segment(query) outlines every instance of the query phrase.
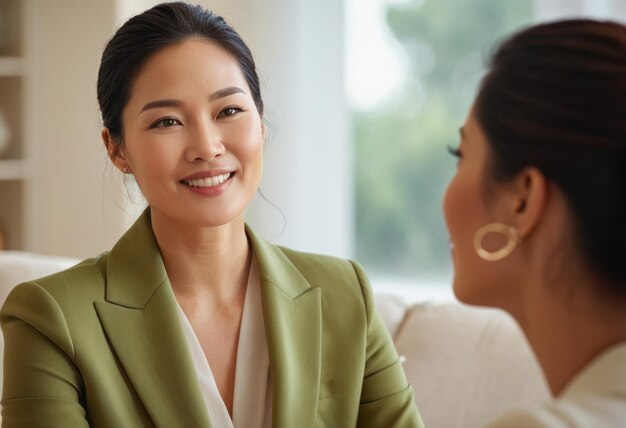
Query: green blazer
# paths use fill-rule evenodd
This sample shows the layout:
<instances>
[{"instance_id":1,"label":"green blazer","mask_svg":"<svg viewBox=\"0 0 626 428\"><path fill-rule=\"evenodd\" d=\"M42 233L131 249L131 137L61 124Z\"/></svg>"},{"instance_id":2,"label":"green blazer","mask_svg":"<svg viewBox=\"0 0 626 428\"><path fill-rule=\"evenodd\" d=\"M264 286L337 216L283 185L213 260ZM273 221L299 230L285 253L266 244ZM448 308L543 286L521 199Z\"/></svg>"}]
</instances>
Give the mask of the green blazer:
<instances>
[{"instance_id":1,"label":"green blazer","mask_svg":"<svg viewBox=\"0 0 626 428\"><path fill-rule=\"evenodd\" d=\"M10 294L0 312L0 319L5 339L2 427L13 427L211 427L180 321L173 292L146 211L109 252L85 261L65 271L17 286ZM307 254L272 245L246 229L258 266L273 388L273 427L420 427L421 423L413 397L391 340L374 307L372 292L362 269L355 263L325 256Z\"/></svg>"}]
</instances>

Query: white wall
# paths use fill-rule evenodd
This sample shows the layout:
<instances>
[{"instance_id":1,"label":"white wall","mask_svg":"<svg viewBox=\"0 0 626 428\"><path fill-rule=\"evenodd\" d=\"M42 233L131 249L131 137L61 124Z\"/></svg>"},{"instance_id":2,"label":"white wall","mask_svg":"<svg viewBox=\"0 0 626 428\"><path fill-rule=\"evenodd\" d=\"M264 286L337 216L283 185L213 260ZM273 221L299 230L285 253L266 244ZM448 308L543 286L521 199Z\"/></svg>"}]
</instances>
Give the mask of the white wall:
<instances>
[{"instance_id":1,"label":"white wall","mask_svg":"<svg viewBox=\"0 0 626 428\"><path fill-rule=\"evenodd\" d=\"M124 214L107 193L119 193L120 186L109 183L104 176L106 159L100 138L100 121L96 98L96 75L103 46L115 26L114 2L93 0L26 1L26 35L25 46L28 64L26 103L26 152L32 166L32 176L27 185L25 222L27 226L25 239L28 250L44 253L78 257L95 255L111 246L124 228Z\"/></svg>"}]
</instances>

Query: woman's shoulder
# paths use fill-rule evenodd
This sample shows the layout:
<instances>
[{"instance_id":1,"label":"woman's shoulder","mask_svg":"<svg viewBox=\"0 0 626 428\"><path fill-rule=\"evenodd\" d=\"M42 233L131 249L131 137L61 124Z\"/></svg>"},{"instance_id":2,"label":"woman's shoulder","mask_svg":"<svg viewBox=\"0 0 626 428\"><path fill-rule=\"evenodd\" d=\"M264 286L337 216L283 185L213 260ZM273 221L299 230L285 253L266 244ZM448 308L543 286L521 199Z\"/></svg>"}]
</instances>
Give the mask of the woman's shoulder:
<instances>
[{"instance_id":1,"label":"woman's shoulder","mask_svg":"<svg viewBox=\"0 0 626 428\"><path fill-rule=\"evenodd\" d=\"M309 265L318 267L325 266L334 269L352 269L352 267L355 262L348 259L330 255L308 252L298 250L282 246L275 246L295 264L303 266Z\"/></svg>"},{"instance_id":2,"label":"woman's shoulder","mask_svg":"<svg viewBox=\"0 0 626 428\"><path fill-rule=\"evenodd\" d=\"M368 281L362 268L357 262L343 258L333 256L301 251L269 242L253 230L250 226L246 224L246 231L257 261L261 263L263 268L269 269L273 266L281 265L284 267L288 265L294 268L314 286L318 283L332 278L334 283L346 281L350 283Z\"/></svg>"},{"instance_id":3,"label":"woman's shoulder","mask_svg":"<svg viewBox=\"0 0 626 428\"><path fill-rule=\"evenodd\" d=\"M510 412L498 418L494 421L488 424L485 428L563 428L570 427L570 425L564 425L564 421L556 415L552 415L543 409L537 409L539 410L520 411Z\"/></svg>"},{"instance_id":4,"label":"woman's shoulder","mask_svg":"<svg viewBox=\"0 0 626 428\"><path fill-rule=\"evenodd\" d=\"M584 406L568 400L555 400L533 410L510 412L489 424L485 428L586 428L590 427L607 428L621 428L626 417L626 400L618 405L608 405L602 402L599 408Z\"/></svg>"},{"instance_id":5,"label":"woman's shoulder","mask_svg":"<svg viewBox=\"0 0 626 428\"><path fill-rule=\"evenodd\" d=\"M86 259L64 270L20 283L13 288L7 297L3 309L10 306L28 305L32 300L41 299L51 299L60 304L64 302L80 300L104 294L104 285L106 274L106 264L108 253L104 253L96 257Z\"/></svg>"},{"instance_id":6,"label":"woman's shoulder","mask_svg":"<svg viewBox=\"0 0 626 428\"><path fill-rule=\"evenodd\" d=\"M280 251L306 281L311 288L321 288L324 301L333 301L335 305L346 304L345 308L350 307L356 310L358 308L365 311L369 320L372 316L372 311L374 307L373 294L369 280L364 270L358 262L351 260L333 256L305 252L283 247L276 247ZM355 302L361 302L354 306Z\"/></svg>"},{"instance_id":7,"label":"woman's shoulder","mask_svg":"<svg viewBox=\"0 0 626 428\"><path fill-rule=\"evenodd\" d=\"M614 428L623 427L626 419L626 342L621 342L607 349L598 356L581 371L569 384L558 398L530 411L507 414L494 422L487 428L512 428L516 427L543 428L585 428L589 427Z\"/></svg>"},{"instance_id":8,"label":"woman's shoulder","mask_svg":"<svg viewBox=\"0 0 626 428\"><path fill-rule=\"evenodd\" d=\"M331 278L336 282L347 282L349 283L362 282L366 279L364 271L358 262L351 260L334 256L300 251L285 247L279 246L277 247L302 274L306 278L315 281L316 277L323 281Z\"/></svg>"},{"instance_id":9,"label":"woman's shoulder","mask_svg":"<svg viewBox=\"0 0 626 428\"><path fill-rule=\"evenodd\" d=\"M71 286L80 283L85 284L97 280L102 280L106 275L106 265L109 253L105 252L95 257L88 258L81 261L72 266L55 273L50 274L39 278L28 281L35 283L43 287L52 289L65 286Z\"/></svg>"}]
</instances>

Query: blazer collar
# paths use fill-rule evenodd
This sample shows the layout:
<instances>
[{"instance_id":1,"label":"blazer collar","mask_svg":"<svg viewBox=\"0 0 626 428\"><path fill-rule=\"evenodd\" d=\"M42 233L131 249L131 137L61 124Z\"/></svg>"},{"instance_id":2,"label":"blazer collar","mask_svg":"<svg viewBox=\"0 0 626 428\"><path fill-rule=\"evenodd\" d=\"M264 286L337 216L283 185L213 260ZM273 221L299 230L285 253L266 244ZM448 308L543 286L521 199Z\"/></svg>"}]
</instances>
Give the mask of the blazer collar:
<instances>
[{"instance_id":1,"label":"blazer collar","mask_svg":"<svg viewBox=\"0 0 626 428\"><path fill-rule=\"evenodd\" d=\"M296 299L302 294L311 290L311 286L292 262L279 247L268 242L256 234L246 223L246 233L259 269L259 278L261 282L279 289L290 299Z\"/></svg>"},{"instance_id":2,"label":"blazer collar","mask_svg":"<svg viewBox=\"0 0 626 428\"><path fill-rule=\"evenodd\" d=\"M314 426L319 398L321 369L322 327L321 298L321 288L313 288L294 264L280 248L257 236L247 225L246 232L257 262L261 289L263 310L272 378L273 396L272 418L274 427Z\"/></svg>"},{"instance_id":3,"label":"blazer collar","mask_svg":"<svg viewBox=\"0 0 626 428\"><path fill-rule=\"evenodd\" d=\"M167 273L151 225L150 210L146 209L132 226L120 239L114 246L110 252L107 265L107 281L106 298L108 302L131 308L143 308L160 284L167 280ZM310 285L279 247L269 243L254 232L247 224L246 233L259 268L260 281L278 288L292 300L311 289Z\"/></svg>"},{"instance_id":4,"label":"blazer collar","mask_svg":"<svg viewBox=\"0 0 626 428\"><path fill-rule=\"evenodd\" d=\"M146 209L128 231L123 235L110 252L107 265L107 277L106 300L111 303L130 308L143 308L160 284L167 280L167 274L151 225L150 210Z\"/></svg>"},{"instance_id":5,"label":"blazer collar","mask_svg":"<svg viewBox=\"0 0 626 428\"><path fill-rule=\"evenodd\" d=\"M155 426L178 426L211 427L208 414L200 391L200 387L180 321L175 297L167 276L151 226L149 210L146 210L113 248L108 256L105 301L93 303L105 333L129 380Z\"/></svg>"},{"instance_id":6,"label":"blazer collar","mask_svg":"<svg viewBox=\"0 0 626 428\"><path fill-rule=\"evenodd\" d=\"M110 251L107 266L106 302L96 302L96 309L104 329L129 378L156 425L168 426L174 423L183 426L210 426L197 378L178 316L175 299L151 225L148 208ZM298 269L280 248L267 242L246 225L246 233L254 255L258 269L273 388L273 427L304 426L302 421L310 421L312 426L316 414L320 388L322 332L321 290L311 286ZM168 410L171 406L165 403L176 403L176 409Z\"/></svg>"}]
</instances>

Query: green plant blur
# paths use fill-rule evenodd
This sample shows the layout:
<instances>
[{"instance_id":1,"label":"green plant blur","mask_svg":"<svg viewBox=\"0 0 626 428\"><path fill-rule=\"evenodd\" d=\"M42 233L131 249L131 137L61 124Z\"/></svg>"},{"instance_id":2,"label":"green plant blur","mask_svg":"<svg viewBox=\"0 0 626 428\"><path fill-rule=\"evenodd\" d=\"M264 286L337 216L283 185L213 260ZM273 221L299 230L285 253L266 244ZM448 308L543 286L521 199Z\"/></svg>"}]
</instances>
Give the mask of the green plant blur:
<instances>
[{"instance_id":1,"label":"green plant blur","mask_svg":"<svg viewBox=\"0 0 626 428\"><path fill-rule=\"evenodd\" d=\"M405 278L447 276L451 268L448 239L442 213L442 200L446 185L454 173L456 160L447 153L447 146L458 146L458 132L472 103L486 60L499 38L531 22L533 11L533 0L414 0L387 5L386 23L402 47L409 64L409 77L394 96L372 109L353 111L353 132L355 144L357 258L371 274Z\"/></svg>"}]
</instances>

